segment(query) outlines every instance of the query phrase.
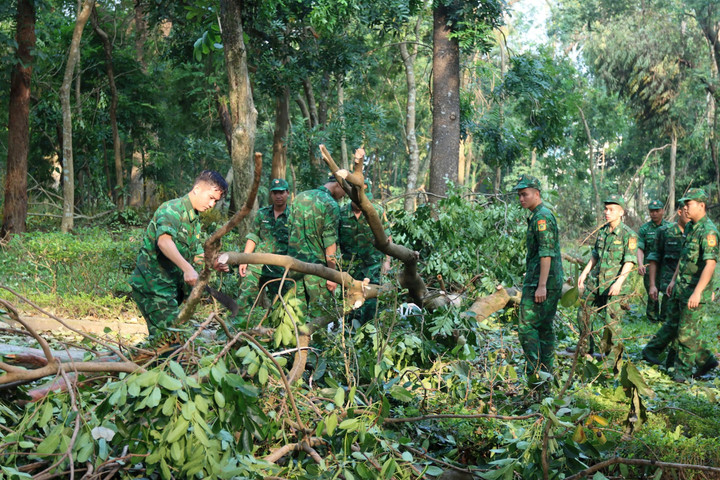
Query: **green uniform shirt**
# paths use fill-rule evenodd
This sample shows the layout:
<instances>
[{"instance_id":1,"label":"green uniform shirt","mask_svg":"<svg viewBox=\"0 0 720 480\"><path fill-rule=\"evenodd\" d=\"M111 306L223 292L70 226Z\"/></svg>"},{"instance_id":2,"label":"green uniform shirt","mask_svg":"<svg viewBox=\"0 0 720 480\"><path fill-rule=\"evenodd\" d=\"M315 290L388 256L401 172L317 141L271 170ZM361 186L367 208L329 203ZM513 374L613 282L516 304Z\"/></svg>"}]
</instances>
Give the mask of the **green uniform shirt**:
<instances>
[{"instance_id":1,"label":"green uniform shirt","mask_svg":"<svg viewBox=\"0 0 720 480\"><path fill-rule=\"evenodd\" d=\"M669 225L669 222L662 220L660 224L656 224L652 221L647 222L640 227L637 234L638 238L637 243L637 248L643 250L646 258L655 249L655 238L660 228Z\"/></svg>"},{"instance_id":2,"label":"green uniform shirt","mask_svg":"<svg viewBox=\"0 0 720 480\"><path fill-rule=\"evenodd\" d=\"M718 244L718 230L714 223L706 215L696 223L691 220L686 226L686 235L679 261L678 272L676 279L675 296L683 302L687 300L692 294L699 281L702 272L708 260L718 260L719 249ZM706 302L710 299L713 284L711 280L703 292L702 301Z\"/></svg>"},{"instance_id":3,"label":"green uniform shirt","mask_svg":"<svg viewBox=\"0 0 720 480\"><path fill-rule=\"evenodd\" d=\"M634 231L621 221L613 231L608 223L602 227L598 233L592 253L597 262L591 273L597 287L599 295L607 295L609 289L620 275L623 265L628 262L636 264L637 236Z\"/></svg>"},{"instance_id":4,"label":"green uniform shirt","mask_svg":"<svg viewBox=\"0 0 720 480\"><path fill-rule=\"evenodd\" d=\"M254 252L263 253L270 253L282 255L286 255L288 251L288 235L287 214L288 208L276 217L272 205L259 209L253 223L253 231L247 234L246 239L252 240L256 245ZM275 277L281 277L284 271L283 267L265 265L262 269L262 274L266 276Z\"/></svg>"},{"instance_id":5,"label":"green uniform shirt","mask_svg":"<svg viewBox=\"0 0 720 480\"><path fill-rule=\"evenodd\" d=\"M302 192L298 195L289 208L288 219L288 255L306 262L326 265L325 249L337 241L340 212L340 207L327 188L323 186L314 189Z\"/></svg>"},{"instance_id":6,"label":"green uniform shirt","mask_svg":"<svg viewBox=\"0 0 720 480\"><path fill-rule=\"evenodd\" d=\"M340 219L338 239L338 245L341 250L343 261L352 262L353 267L349 269L352 275L354 271L364 271L377 267L379 273L385 255L374 247L374 236L366 218L362 214L357 218L352 210L351 203L349 202L340 209ZM381 206L372 204L382 221L384 212Z\"/></svg>"},{"instance_id":7,"label":"green uniform shirt","mask_svg":"<svg viewBox=\"0 0 720 480\"><path fill-rule=\"evenodd\" d=\"M175 291L184 288L184 276L182 270L163 254L157 244L159 237L165 233L171 236L179 252L188 262L192 263L193 257L203 253L203 246L200 240L201 225L197 211L193 208L188 195L163 203L156 211L145 232L137 259L135 269L130 279L131 286L136 290L148 293L157 293Z\"/></svg>"},{"instance_id":8,"label":"green uniform shirt","mask_svg":"<svg viewBox=\"0 0 720 480\"><path fill-rule=\"evenodd\" d=\"M551 257L551 264L546 286L548 290L557 290L562 288L563 274L558 228L554 214L541 202L532 212L531 216L527 219L528 225L526 239L527 252L526 257L526 272L523 283L523 287L534 287L538 285L540 274L540 258L545 257Z\"/></svg>"},{"instance_id":9,"label":"green uniform shirt","mask_svg":"<svg viewBox=\"0 0 720 480\"><path fill-rule=\"evenodd\" d=\"M647 261L654 261L658 264L658 268L656 276L656 283L660 292L665 292L673 276L679 260L685 235L677 223L668 224L659 228L655 237L655 245L653 249L647 256Z\"/></svg>"}]
</instances>

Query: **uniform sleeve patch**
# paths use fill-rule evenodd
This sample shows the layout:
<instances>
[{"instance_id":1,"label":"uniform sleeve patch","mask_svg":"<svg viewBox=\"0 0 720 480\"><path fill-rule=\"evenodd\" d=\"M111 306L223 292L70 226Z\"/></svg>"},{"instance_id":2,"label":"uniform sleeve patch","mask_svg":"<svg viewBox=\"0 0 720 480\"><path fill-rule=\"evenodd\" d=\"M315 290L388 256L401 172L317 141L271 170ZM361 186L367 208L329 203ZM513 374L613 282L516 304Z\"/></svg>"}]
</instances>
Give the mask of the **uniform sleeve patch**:
<instances>
[{"instance_id":1,"label":"uniform sleeve patch","mask_svg":"<svg viewBox=\"0 0 720 480\"><path fill-rule=\"evenodd\" d=\"M545 219L541 219L537 221L537 225L538 231L545 231L547 228L547 223Z\"/></svg>"},{"instance_id":2,"label":"uniform sleeve patch","mask_svg":"<svg viewBox=\"0 0 720 480\"><path fill-rule=\"evenodd\" d=\"M717 244L717 236L714 234L710 234L706 236L707 243L709 247L715 247Z\"/></svg>"},{"instance_id":3,"label":"uniform sleeve patch","mask_svg":"<svg viewBox=\"0 0 720 480\"><path fill-rule=\"evenodd\" d=\"M630 250L633 250L637 248L637 238L633 237L629 238L628 247Z\"/></svg>"}]
</instances>

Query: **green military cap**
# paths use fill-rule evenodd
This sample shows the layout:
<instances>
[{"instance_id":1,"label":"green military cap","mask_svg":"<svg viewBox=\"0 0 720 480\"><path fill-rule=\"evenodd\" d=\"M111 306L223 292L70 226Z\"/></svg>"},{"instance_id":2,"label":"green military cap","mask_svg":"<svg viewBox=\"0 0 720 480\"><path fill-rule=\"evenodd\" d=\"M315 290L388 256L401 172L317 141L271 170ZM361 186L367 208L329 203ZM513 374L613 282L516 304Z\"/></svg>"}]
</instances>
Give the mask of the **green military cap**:
<instances>
[{"instance_id":1,"label":"green military cap","mask_svg":"<svg viewBox=\"0 0 720 480\"><path fill-rule=\"evenodd\" d=\"M282 191L289 190L289 186L287 181L283 179L280 179L276 178L271 181L270 187L270 191Z\"/></svg>"},{"instance_id":2,"label":"green military cap","mask_svg":"<svg viewBox=\"0 0 720 480\"><path fill-rule=\"evenodd\" d=\"M679 200L679 202L683 203L689 200L694 200L698 202L702 202L707 203L708 198L707 194L704 189L700 188L691 188L685 193L684 197Z\"/></svg>"},{"instance_id":3,"label":"green military cap","mask_svg":"<svg viewBox=\"0 0 720 480\"><path fill-rule=\"evenodd\" d=\"M540 191L541 189L541 184L539 180L535 177L525 174L523 174L520 178L517 185L512 190L517 191L526 188L534 188Z\"/></svg>"},{"instance_id":4,"label":"green military cap","mask_svg":"<svg viewBox=\"0 0 720 480\"><path fill-rule=\"evenodd\" d=\"M659 200L654 200L649 203L648 208L650 210L660 210L664 208L664 204Z\"/></svg>"},{"instance_id":5,"label":"green military cap","mask_svg":"<svg viewBox=\"0 0 720 480\"><path fill-rule=\"evenodd\" d=\"M615 204L620 205L623 209L627 208L624 200L620 194L610 194L605 198L604 203L605 204Z\"/></svg>"}]
</instances>

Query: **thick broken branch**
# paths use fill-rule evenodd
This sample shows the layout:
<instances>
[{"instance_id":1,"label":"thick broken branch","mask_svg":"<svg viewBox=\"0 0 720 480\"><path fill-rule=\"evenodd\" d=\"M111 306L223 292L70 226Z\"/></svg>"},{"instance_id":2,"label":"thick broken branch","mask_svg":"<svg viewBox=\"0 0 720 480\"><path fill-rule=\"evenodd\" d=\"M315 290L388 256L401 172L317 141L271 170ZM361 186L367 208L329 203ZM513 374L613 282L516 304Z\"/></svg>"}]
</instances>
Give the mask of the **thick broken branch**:
<instances>
[{"instance_id":1,"label":"thick broken branch","mask_svg":"<svg viewBox=\"0 0 720 480\"><path fill-rule=\"evenodd\" d=\"M679 470L694 470L717 473L716 474L720 473L720 468L708 466L665 462L652 460L623 458L619 457L615 457L596 464L589 468L568 477L564 480L578 480L601 470L607 467L615 464L619 464L643 466L647 466Z\"/></svg>"},{"instance_id":2,"label":"thick broken branch","mask_svg":"<svg viewBox=\"0 0 720 480\"><path fill-rule=\"evenodd\" d=\"M419 253L392 242L386 235L377 212L365 194L364 178L362 172L364 150L360 149L356 151L352 173L340 169L324 145L320 145L322 157L339 182L346 181L353 187L347 192L350 198L362 211L374 235L374 246L383 253L399 260L403 263L404 267L399 279L401 287L408 289L408 293L416 304L422 306L428 293L425 283L419 275L417 267L419 257Z\"/></svg>"},{"instance_id":3,"label":"thick broken branch","mask_svg":"<svg viewBox=\"0 0 720 480\"><path fill-rule=\"evenodd\" d=\"M477 321L484 320L494 313L506 307L510 303L519 303L521 292L514 288L507 289L499 285L493 294L476 299L469 309L469 311L474 313Z\"/></svg>"}]
</instances>

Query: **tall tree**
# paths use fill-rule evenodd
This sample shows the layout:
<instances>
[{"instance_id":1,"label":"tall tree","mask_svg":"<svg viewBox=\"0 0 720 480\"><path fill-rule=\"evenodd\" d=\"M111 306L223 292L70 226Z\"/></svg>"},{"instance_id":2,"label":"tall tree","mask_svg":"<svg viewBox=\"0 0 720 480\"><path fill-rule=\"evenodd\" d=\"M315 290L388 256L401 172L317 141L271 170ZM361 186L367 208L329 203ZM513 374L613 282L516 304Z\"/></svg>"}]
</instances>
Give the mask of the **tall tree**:
<instances>
[{"instance_id":1,"label":"tall tree","mask_svg":"<svg viewBox=\"0 0 720 480\"><path fill-rule=\"evenodd\" d=\"M0 232L0 239L11 233L23 233L26 228L27 204L27 178L29 143L29 113L33 57L32 53L36 42L35 28L36 18L34 0L18 0L17 8L16 27L17 60L12 70L11 79L9 107L7 172L5 180L5 197L3 223Z\"/></svg>"},{"instance_id":2,"label":"tall tree","mask_svg":"<svg viewBox=\"0 0 720 480\"><path fill-rule=\"evenodd\" d=\"M416 198L414 194L417 187L419 168L419 151L416 130L416 109L417 91L415 73L415 64L417 57L420 38L420 31L421 17L418 17L415 24L414 32L415 38L409 50L407 41L400 42L399 46L405 70L405 74L408 92L407 96L406 109L405 138L409 157L408 172L404 204L404 209L408 212L414 211Z\"/></svg>"},{"instance_id":3,"label":"tall tree","mask_svg":"<svg viewBox=\"0 0 720 480\"><path fill-rule=\"evenodd\" d=\"M84 0L79 8L70 46L63 80L60 90L60 97L62 109L63 126L62 131L63 156L62 160L63 198L63 210L61 224L61 231L66 234L74 227L74 208L75 196L73 150L72 137L72 116L70 102L70 90L76 65L80 54L80 43L83 31L94 6L94 0Z\"/></svg>"}]
</instances>

